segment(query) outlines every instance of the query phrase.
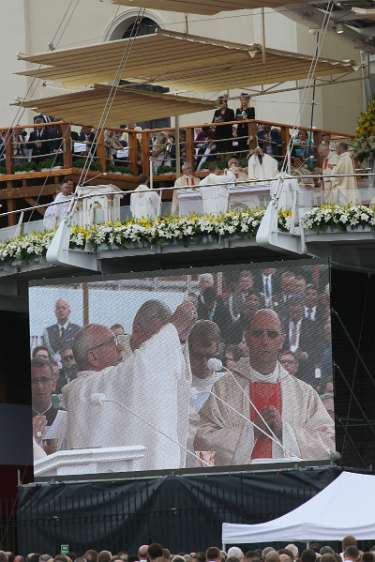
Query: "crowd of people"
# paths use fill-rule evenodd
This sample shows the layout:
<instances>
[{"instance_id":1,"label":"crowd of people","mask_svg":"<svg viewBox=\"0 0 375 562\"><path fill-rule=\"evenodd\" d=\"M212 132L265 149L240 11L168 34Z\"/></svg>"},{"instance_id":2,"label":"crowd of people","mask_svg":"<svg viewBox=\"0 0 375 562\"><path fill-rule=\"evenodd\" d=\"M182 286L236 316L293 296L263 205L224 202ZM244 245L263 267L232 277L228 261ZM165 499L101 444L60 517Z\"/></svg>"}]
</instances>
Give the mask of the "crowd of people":
<instances>
[{"instance_id":1,"label":"crowd of people","mask_svg":"<svg viewBox=\"0 0 375 562\"><path fill-rule=\"evenodd\" d=\"M245 464L269 458L327 459L334 450L334 420L328 280L326 270L320 266L307 266L281 271L273 267L220 274L204 273L197 277L195 289L188 290L174 312L164 301L153 299L145 300L134 317L131 333L126 334L120 321L112 325L90 324L82 327L70 321L70 306L65 298L57 299L55 306L56 322L47 327L43 335L43 344L33 349L31 365L35 459L62 448L140 445L145 446L145 455L138 467L143 470L191 466ZM95 397L105 395L105 408ZM124 293L124 308L131 295Z\"/></svg>"},{"instance_id":2,"label":"crowd of people","mask_svg":"<svg viewBox=\"0 0 375 562\"><path fill-rule=\"evenodd\" d=\"M136 554L131 554L126 549L114 554L108 550L98 551L91 548L80 554L69 552L67 554L31 553L24 556L10 552L0 551L0 562L375 562L375 545L370 547L367 551L360 550L357 541L354 536L348 535L342 540L341 547L337 551L331 546L312 542L308 548L300 549L293 543L288 544L283 548L279 549L269 546L260 549L255 547L251 550L243 550L237 546L230 547L226 552L213 545L203 552L186 552L172 553L168 548L156 543L140 545Z\"/></svg>"}]
</instances>

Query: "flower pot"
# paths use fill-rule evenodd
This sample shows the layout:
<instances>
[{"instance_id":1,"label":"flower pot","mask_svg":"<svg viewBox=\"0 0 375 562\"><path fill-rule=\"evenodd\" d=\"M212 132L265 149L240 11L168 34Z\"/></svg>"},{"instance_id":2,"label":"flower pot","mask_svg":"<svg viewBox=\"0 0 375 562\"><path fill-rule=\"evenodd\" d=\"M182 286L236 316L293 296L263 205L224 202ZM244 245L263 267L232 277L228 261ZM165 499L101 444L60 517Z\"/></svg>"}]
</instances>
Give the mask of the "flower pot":
<instances>
[{"instance_id":1,"label":"flower pot","mask_svg":"<svg viewBox=\"0 0 375 562\"><path fill-rule=\"evenodd\" d=\"M346 231L349 232L372 232L373 230L373 228L369 225L357 225L355 226L349 225L346 227Z\"/></svg>"}]
</instances>

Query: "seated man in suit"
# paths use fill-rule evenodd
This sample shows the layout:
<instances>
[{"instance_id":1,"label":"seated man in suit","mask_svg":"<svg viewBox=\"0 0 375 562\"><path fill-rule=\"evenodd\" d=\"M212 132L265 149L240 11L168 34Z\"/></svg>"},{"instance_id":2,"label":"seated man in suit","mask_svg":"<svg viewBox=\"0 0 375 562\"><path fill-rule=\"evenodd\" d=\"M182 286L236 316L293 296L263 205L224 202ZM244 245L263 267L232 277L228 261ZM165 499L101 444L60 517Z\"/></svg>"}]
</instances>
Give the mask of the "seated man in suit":
<instances>
[{"instance_id":1,"label":"seated man in suit","mask_svg":"<svg viewBox=\"0 0 375 562\"><path fill-rule=\"evenodd\" d=\"M55 314L57 321L56 323L49 326L45 329L43 336L44 343L48 348L52 356L58 361L60 361L60 351L64 348L71 348L76 335L80 329L79 325L70 322L69 317L71 312L70 307L68 302L61 298L55 302Z\"/></svg>"}]
</instances>

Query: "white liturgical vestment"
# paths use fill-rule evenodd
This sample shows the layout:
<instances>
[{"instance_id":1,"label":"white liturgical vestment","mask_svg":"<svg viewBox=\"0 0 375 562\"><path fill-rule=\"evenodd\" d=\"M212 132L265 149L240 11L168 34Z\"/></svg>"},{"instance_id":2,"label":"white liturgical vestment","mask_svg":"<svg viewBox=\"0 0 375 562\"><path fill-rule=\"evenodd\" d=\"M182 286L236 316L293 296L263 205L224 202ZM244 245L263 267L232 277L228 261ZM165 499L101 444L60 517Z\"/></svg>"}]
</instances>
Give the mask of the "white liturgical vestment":
<instances>
[{"instance_id":1,"label":"white liturgical vestment","mask_svg":"<svg viewBox=\"0 0 375 562\"><path fill-rule=\"evenodd\" d=\"M99 372L89 371L79 373L78 377L63 388L64 402L68 412L67 444L69 449L76 448L143 445L146 449L146 455L137 465L137 470L151 470L182 467L185 462L185 449L187 441L189 406L189 401L191 390L191 379L187 374L186 365L176 328L168 322L162 329L125 358L119 365L107 368ZM107 401L102 404L93 404L92 395L97 393L104 394Z\"/></svg>"},{"instance_id":2,"label":"white liturgical vestment","mask_svg":"<svg viewBox=\"0 0 375 562\"><path fill-rule=\"evenodd\" d=\"M52 230L58 226L68 213L73 195L65 195L61 192L56 195L54 202L59 204L47 206L43 220L43 227L47 230Z\"/></svg>"},{"instance_id":3,"label":"white liturgical vestment","mask_svg":"<svg viewBox=\"0 0 375 562\"><path fill-rule=\"evenodd\" d=\"M251 405L250 405L252 382L280 384L282 432L280 443L276 438L272 443L271 455L273 459L296 458L304 460L326 460L335 449L334 434L334 424L317 393L311 386L291 375L277 362L274 372L267 375L261 375L251 368L248 359L242 358L233 369L235 380L229 373L214 385L213 392L219 399L211 395L200 412L200 422L195 444L202 450L215 450L215 465L247 464L251 461L253 449L255 448L254 425L250 420ZM227 402L231 408L226 407Z\"/></svg>"},{"instance_id":4,"label":"white liturgical vestment","mask_svg":"<svg viewBox=\"0 0 375 562\"><path fill-rule=\"evenodd\" d=\"M331 173L341 175L332 179L332 192L333 203L340 205L353 204L359 204L359 199L356 179L354 176L355 173L352 159L349 152L345 152L338 157L337 163Z\"/></svg>"},{"instance_id":5,"label":"white liturgical vestment","mask_svg":"<svg viewBox=\"0 0 375 562\"><path fill-rule=\"evenodd\" d=\"M229 187L233 187L236 179L233 173L227 170L227 173L223 175L218 175L211 173L199 182L199 186L202 199L203 209L203 213L215 214L225 213L228 209L229 193Z\"/></svg>"},{"instance_id":6,"label":"white liturgical vestment","mask_svg":"<svg viewBox=\"0 0 375 562\"><path fill-rule=\"evenodd\" d=\"M272 157L266 154L262 155L262 163L257 154L253 154L249 159L248 164L248 175L251 180L253 178L259 180L267 180L272 179L276 177L278 173L278 164L276 160Z\"/></svg>"}]
</instances>

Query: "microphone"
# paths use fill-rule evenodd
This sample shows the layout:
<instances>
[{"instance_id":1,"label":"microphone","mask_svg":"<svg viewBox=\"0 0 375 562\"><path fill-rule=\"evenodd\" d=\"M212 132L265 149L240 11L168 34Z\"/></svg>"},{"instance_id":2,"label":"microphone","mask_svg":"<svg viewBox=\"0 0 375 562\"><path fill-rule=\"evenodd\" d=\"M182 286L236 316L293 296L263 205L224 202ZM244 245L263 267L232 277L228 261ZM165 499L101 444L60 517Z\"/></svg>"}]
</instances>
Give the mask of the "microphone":
<instances>
[{"instance_id":1,"label":"microphone","mask_svg":"<svg viewBox=\"0 0 375 562\"><path fill-rule=\"evenodd\" d=\"M221 360L217 358L213 357L214 358L210 358L207 362L207 366L210 371L216 372L227 371L227 370L224 366Z\"/></svg>"}]
</instances>

